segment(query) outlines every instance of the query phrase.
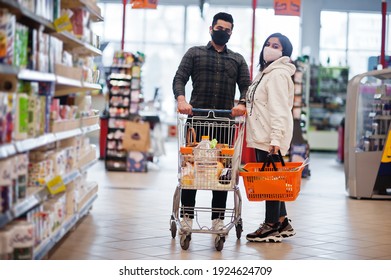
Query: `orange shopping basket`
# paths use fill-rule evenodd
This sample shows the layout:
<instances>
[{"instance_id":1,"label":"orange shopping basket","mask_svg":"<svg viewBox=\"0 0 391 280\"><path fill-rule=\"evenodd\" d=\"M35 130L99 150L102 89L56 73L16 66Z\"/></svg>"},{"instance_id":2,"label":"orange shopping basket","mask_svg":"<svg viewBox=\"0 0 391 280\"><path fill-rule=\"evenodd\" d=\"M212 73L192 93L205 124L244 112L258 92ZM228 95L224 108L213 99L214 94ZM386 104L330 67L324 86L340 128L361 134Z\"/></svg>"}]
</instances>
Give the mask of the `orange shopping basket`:
<instances>
[{"instance_id":1,"label":"orange shopping basket","mask_svg":"<svg viewBox=\"0 0 391 280\"><path fill-rule=\"evenodd\" d=\"M272 162L271 166L265 166L265 163L248 163L244 165L243 170L239 173L243 178L246 194L249 201L277 200L280 201L293 201L299 196L302 174L302 172L307 162L285 162L287 163L281 162Z\"/></svg>"}]
</instances>

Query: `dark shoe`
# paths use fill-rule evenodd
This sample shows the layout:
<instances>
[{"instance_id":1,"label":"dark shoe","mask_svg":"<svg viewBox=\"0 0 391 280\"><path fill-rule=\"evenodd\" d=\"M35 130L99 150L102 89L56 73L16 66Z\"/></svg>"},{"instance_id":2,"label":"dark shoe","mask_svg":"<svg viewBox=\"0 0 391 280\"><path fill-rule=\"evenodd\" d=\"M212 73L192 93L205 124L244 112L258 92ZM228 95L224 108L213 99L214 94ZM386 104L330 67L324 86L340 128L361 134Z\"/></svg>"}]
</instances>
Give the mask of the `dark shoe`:
<instances>
[{"instance_id":1,"label":"dark shoe","mask_svg":"<svg viewBox=\"0 0 391 280\"><path fill-rule=\"evenodd\" d=\"M258 228L255 232L248 234L247 233L246 239L253 242L280 242L282 241L282 237L279 232L278 227L279 229L278 225L273 227L265 223L261 225L259 229Z\"/></svg>"},{"instance_id":2,"label":"dark shoe","mask_svg":"<svg viewBox=\"0 0 391 280\"><path fill-rule=\"evenodd\" d=\"M295 235L296 233L292 226L291 226L290 222L291 220L287 218L285 218L283 222L281 224L278 231L279 231L280 235L284 238L290 237Z\"/></svg>"}]
</instances>

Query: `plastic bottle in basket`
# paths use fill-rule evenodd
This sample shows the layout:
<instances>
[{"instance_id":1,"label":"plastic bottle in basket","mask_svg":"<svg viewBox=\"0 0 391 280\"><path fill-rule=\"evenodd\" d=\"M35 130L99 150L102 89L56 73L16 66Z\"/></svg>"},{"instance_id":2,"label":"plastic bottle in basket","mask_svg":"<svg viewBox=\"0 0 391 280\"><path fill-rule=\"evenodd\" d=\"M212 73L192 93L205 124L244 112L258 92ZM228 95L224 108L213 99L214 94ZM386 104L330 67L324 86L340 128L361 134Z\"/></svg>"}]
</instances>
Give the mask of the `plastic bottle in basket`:
<instances>
[{"instance_id":1,"label":"plastic bottle in basket","mask_svg":"<svg viewBox=\"0 0 391 280\"><path fill-rule=\"evenodd\" d=\"M211 143L209 139L209 136L202 136L200 143L195 147L194 151L194 155L197 160L209 160L212 154L210 150L211 150Z\"/></svg>"}]
</instances>

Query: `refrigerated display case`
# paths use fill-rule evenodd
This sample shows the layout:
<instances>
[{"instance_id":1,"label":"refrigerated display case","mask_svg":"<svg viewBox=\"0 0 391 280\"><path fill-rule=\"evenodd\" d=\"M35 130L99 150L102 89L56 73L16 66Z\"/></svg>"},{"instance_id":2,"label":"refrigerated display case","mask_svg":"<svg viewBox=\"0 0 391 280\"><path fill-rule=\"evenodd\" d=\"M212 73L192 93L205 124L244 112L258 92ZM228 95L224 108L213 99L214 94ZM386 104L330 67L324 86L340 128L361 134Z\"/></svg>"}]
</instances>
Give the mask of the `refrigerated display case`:
<instances>
[{"instance_id":1,"label":"refrigerated display case","mask_svg":"<svg viewBox=\"0 0 391 280\"><path fill-rule=\"evenodd\" d=\"M384 69L367 72L356 76L351 79L348 84L345 124L345 137L344 162L346 186L347 194L351 197L356 198L391 199L391 99L391 69Z\"/></svg>"}]
</instances>

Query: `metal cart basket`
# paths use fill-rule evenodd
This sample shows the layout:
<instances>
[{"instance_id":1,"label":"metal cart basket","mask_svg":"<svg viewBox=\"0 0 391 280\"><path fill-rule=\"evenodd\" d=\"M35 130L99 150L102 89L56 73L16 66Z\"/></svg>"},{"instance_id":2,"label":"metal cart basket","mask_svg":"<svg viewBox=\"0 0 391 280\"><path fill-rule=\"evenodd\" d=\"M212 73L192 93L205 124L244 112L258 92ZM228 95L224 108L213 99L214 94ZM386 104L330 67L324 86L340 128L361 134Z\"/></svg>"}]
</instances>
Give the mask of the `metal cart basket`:
<instances>
[{"instance_id":1,"label":"metal cart basket","mask_svg":"<svg viewBox=\"0 0 391 280\"><path fill-rule=\"evenodd\" d=\"M242 200L238 186L239 178L239 171L244 133L245 117L230 118L230 110L193 109L194 116L178 114L177 122L178 136L178 183L173 196L173 207L170 222L170 227L172 238L176 237L177 230L181 230L180 243L182 249L187 250L190 242L192 233L207 233L215 235L215 247L219 252L223 249L225 238L230 230L235 226L237 239L241 238L242 228L241 210ZM180 206L181 193L183 189L225 191L233 194L233 207L222 209L196 206L190 208L194 212L193 229L181 226L180 219L189 207ZM217 230L203 224L202 213L206 212L211 213L217 211L224 214L224 226L221 230ZM205 148L196 147L203 136L209 136L213 147Z\"/></svg>"}]
</instances>

